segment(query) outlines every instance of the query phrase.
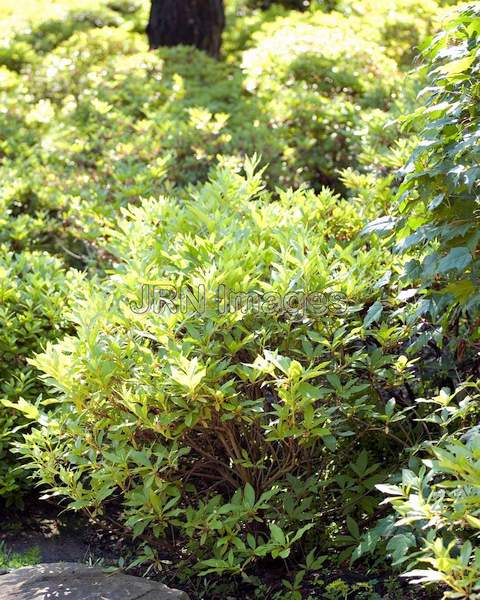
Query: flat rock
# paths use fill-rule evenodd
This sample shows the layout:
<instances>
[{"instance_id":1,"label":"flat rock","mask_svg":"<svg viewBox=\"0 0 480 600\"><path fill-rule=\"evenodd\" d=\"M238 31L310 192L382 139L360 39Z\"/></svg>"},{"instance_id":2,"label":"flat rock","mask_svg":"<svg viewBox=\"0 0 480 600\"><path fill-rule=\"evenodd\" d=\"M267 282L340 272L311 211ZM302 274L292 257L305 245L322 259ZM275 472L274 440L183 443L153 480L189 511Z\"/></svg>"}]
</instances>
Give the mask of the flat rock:
<instances>
[{"instance_id":1,"label":"flat rock","mask_svg":"<svg viewBox=\"0 0 480 600\"><path fill-rule=\"evenodd\" d=\"M111 574L105 573L100 567L90 567L77 563L53 563L21 568L0 576L0 600L188 600L188 596L183 592L171 589L160 583L119 573Z\"/></svg>"}]
</instances>

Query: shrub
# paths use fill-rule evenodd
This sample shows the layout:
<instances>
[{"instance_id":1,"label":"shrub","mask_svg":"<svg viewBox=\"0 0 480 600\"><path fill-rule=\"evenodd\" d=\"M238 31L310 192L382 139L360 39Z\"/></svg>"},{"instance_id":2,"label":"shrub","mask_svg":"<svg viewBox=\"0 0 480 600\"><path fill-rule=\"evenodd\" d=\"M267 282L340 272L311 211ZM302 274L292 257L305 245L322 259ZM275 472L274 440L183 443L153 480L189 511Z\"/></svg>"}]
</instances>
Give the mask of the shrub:
<instances>
[{"instance_id":1,"label":"shrub","mask_svg":"<svg viewBox=\"0 0 480 600\"><path fill-rule=\"evenodd\" d=\"M4 159L0 169L5 186L0 200L7 221L2 232L3 239L18 249L35 245L62 254L70 261L72 253L80 257L75 264L98 259L96 244L106 219L114 219L119 207L155 194L173 185L185 185L205 179L211 166L221 153L227 160L238 160L257 146L266 161L279 152L278 143L267 127L258 104L242 88L242 76L238 69L213 61L200 52L185 48L164 49L154 54L145 52L144 38L115 29L104 28L74 34L45 57L32 73L17 78L6 71L3 100L7 109L0 117L0 131L5 132Z\"/></svg>"},{"instance_id":2,"label":"shrub","mask_svg":"<svg viewBox=\"0 0 480 600\"><path fill-rule=\"evenodd\" d=\"M117 7L113 4L94 8L74 9L65 14L60 18L56 17L43 20L38 20L18 31L14 31L13 35L4 38L3 45L0 49L0 66L5 66L15 71L22 71L30 65L38 64L39 56L47 54L78 32L99 28L127 26L135 28L134 19L139 7L132 3L119 3Z\"/></svg>"},{"instance_id":3,"label":"shrub","mask_svg":"<svg viewBox=\"0 0 480 600\"><path fill-rule=\"evenodd\" d=\"M390 324L388 342L381 320L381 301L369 307L374 291L368 281L390 264L391 257L380 242L367 248L358 236L367 209L361 199L344 202L325 189L318 197L313 192L283 192L272 203L248 162L246 179L223 169L188 202L163 199L126 210L117 229L111 231L110 250L120 261L113 275L88 297L79 296L73 314L76 332L31 362L44 373L45 382L59 399L60 408L27 436L20 449L37 479L53 493L70 498L70 508L100 513L114 497L121 503L124 523L138 536L162 537L175 530L175 537L199 572L244 572L264 556L288 558L300 546L342 547L348 555L377 502L372 490L406 444L393 399L386 404L382 390L393 389L413 376L407 359L397 355L405 323ZM143 284L174 287L196 295L203 285L206 306L168 304L157 304L155 312L133 310ZM252 305L252 296L237 296L240 305L221 303L222 285L227 292L269 294L266 306ZM299 309L298 299L318 291L316 308ZM348 227L338 219L340 214L353 216ZM290 292L290 307L276 301Z\"/></svg>"},{"instance_id":4,"label":"shrub","mask_svg":"<svg viewBox=\"0 0 480 600\"><path fill-rule=\"evenodd\" d=\"M303 13L276 6L264 11L230 6L237 19L227 35L227 61L218 63L194 49L178 47L148 53L136 3L115 0L102 7L86 7L12 35L0 52L0 241L5 244L0 260L5 270L1 384L0 452L6 466L0 472L0 494L10 494L26 486L18 471L10 471L12 443L43 490L94 516L112 510L144 548L135 563L161 561L164 544L171 541L183 573L254 575L260 563L285 560L293 578L283 583L287 597L300 598L305 574L328 564L333 573L348 560L377 550L378 565L387 555L416 576L442 582L458 593L474 595L478 570L475 533L477 526L478 399L436 390L477 375L478 329L470 293L475 280L476 129L477 11L470 8L460 26L434 41L429 105L412 119L413 131L424 126L400 194L401 215L395 231L409 255L392 252L391 240L359 235L369 221L392 209L392 173L415 142L386 124L409 108L419 77L404 83L403 71L440 12L438 3L400 0L314 4ZM376 596L380 589L364 582L352 585L334 577L318 584L328 596ZM464 241L471 255L459 284L453 270L428 272L432 254L451 265ZM62 262L32 249L47 249L99 276L87 284L78 274L62 271ZM460 291L465 313L440 312L452 290ZM381 492L393 492L394 513L379 521ZM155 291L153 310L138 311L139 293ZM366 232L394 228L394 218L367 225ZM408 273L423 284L421 291L400 275L415 252ZM222 291L236 293L236 306L221 306ZM243 158L255 151L262 155L262 169ZM408 466L388 487L375 487L404 466ZM466 206L465 235L455 230ZM436 573L419 574L415 567L432 564ZM434 312L432 297L440 290L442 298ZM243 68L233 64L243 52ZM173 289L188 295L172 298Z\"/></svg>"},{"instance_id":5,"label":"shrub","mask_svg":"<svg viewBox=\"0 0 480 600\"><path fill-rule=\"evenodd\" d=\"M31 30L26 33L17 34L16 38L29 44L37 54L46 54L50 52L67 40L75 33L79 31L85 31L90 29L108 27L117 27L121 25L123 21L118 14L104 7L96 10L71 11L66 18L60 19L52 19L41 22L33 26Z\"/></svg>"},{"instance_id":6,"label":"shrub","mask_svg":"<svg viewBox=\"0 0 480 600\"><path fill-rule=\"evenodd\" d=\"M477 289L478 267L476 256L478 248L477 206L479 199L480 170L478 166L478 148L477 139L479 134L478 89L476 78L479 66L477 52L480 11L473 5L456 18L444 33L437 36L425 54L429 62L429 87L424 90L425 104L409 117L408 122L422 129L419 142L403 172L404 179L399 192L399 216L396 226L398 246L402 251L418 251L417 256L408 266L408 275L429 289L431 300L441 304L437 309L442 311L442 305L460 305L472 311L478 311L479 298Z\"/></svg>"},{"instance_id":7,"label":"shrub","mask_svg":"<svg viewBox=\"0 0 480 600\"><path fill-rule=\"evenodd\" d=\"M10 449L13 441L18 440L28 421L22 412L13 407L18 404L25 406L30 402L34 402L46 390L37 378L34 369L27 364L27 359L42 350L44 344L57 339L68 330L66 314L70 286L78 284L78 276L73 273L64 273L60 261L46 254L38 253L13 254L0 247L0 307L2 326L0 333L0 495L11 499L19 499L18 492L25 487L25 478L23 473L13 469L14 461ZM27 416L33 418L37 415L34 407L26 411Z\"/></svg>"},{"instance_id":8,"label":"shrub","mask_svg":"<svg viewBox=\"0 0 480 600\"><path fill-rule=\"evenodd\" d=\"M393 88L399 76L396 64L384 54L380 46L363 38L361 34L354 33L348 19L336 12L327 14L317 12L307 15L297 14L267 22L254 37L257 45L244 53L243 66L246 77L246 86L266 102L272 125L281 140L283 148L281 182L285 185L297 185L304 180L317 189L326 184L339 187L339 171L348 167L361 167L357 158L361 151L368 122L374 118L384 122L383 114L391 105Z\"/></svg>"},{"instance_id":9,"label":"shrub","mask_svg":"<svg viewBox=\"0 0 480 600\"><path fill-rule=\"evenodd\" d=\"M301 84L331 95L341 92L360 98L366 105L387 99L398 75L395 63L383 55L381 47L374 43L369 43L360 35L353 32L347 18L337 13L317 13L306 15L294 14L265 24L254 36L256 46L245 53L243 63L249 88L258 90L261 95L275 93L281 88Z\"/></svg>"},{"instance_id":10,"label":"shrub","mask_svg":"<svg viewBox=\"0 0 480 600\"><path fill-rule=\"evenodd\" d=\"M418 54L425 40L438 28L442 13L441 3L434 0L427 0L421 3L414 0L367 0L360 3L350 0L343 0L337 7L338 11L348 17L354 31L363 33L365 38L376 42L385 48L385 53L400 65L410 68L413 61Z\"/></svg>"}]
</instances>

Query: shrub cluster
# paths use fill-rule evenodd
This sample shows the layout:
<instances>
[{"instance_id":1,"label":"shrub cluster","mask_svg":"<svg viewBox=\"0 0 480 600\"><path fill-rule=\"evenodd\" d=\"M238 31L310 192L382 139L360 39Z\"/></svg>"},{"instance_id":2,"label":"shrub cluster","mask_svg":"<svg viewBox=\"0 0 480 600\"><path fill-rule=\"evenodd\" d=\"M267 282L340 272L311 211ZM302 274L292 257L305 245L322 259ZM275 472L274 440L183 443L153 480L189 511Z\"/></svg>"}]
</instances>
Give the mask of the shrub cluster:
<instances>
[{"instance_id":1,"label":"shrub cluster","mask_svg":"<svg viewBox=\"0 0 480 600\"><path fill-rule=\"evenodd\" d=\"M281 141L283 170L279 180L286 185L298 184L304 181L318 189L323 185L338 186L339 171L347 167L359 167L358 157L363 149L365 133L373 119L385 123L384 111L388 111L393 100L393 93L400 74L397 64L385 55L380 45L353 31L349 18L337 13L326 14L320 12L305 15L298 13L268 22L254 35L255 45L244 53L243 62L247 88L255 92L267 105L272 125Z\"/></svg>"},{"instance_id":2,"label":"shrub cluster","mask_svg":"<svg viewBox=\"0 0 480 600\"><path fill-rule=\"evenodd\" d=\"M399 135L394 129L385 134L382 127L406 104L395 90L400 81L400 66L384 52L384 39L371 31L379 28L364 16L351 17L346 8L327 13L317 6L305 14L275 6L264 13L237 19L231 29L238 32L248 23L253 23L241 69L230 61L242 54L242 41L228 32L230 60L220 64L188 48L166 49L147 54L144 36L139 31L144 12L131 2L112 2L101 7L76 9L61 17L38 22L6 39L0 51L0 143L1 213L5 216L0 237L17 251L26 248L49 249L76 265L98 262L98 244L105 222L114 222L119 208L171 189L205 181L210 168L219 160L234 165L257 152L268 167L265 175L270 188L308 183L319 191L325 183L343 191L340 173L346 166L372 172L380 166L370 159ZM411 14L420 29L432 18L420 12Z\"/></svg>"}]
</instances>

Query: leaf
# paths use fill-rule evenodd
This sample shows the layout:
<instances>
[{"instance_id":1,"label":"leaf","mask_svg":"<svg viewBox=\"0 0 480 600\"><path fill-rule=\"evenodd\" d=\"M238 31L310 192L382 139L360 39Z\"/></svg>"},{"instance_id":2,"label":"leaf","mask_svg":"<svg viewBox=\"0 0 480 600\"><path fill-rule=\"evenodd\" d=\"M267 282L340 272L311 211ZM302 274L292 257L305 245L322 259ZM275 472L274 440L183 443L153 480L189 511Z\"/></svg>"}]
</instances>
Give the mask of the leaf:
<instances>
[{"instance_id":1,"label":"leaf","mask_svg":"<svg viewBox=\"0 0 480 600\"><path fill-rule=\"evenodd\" d=\"M18 402L14 403L6 399L0 400L0 404L2 404L7 407L12 408L21 412L29 419L35 420L39 420L40 414L39 409L34 405L26 401L21 397Z\"/></svg>"},{"instance_id":2,"label":"leaf","mask_svg":"<svg viewBox=\"0 0 480 600\"><path fill-rule=\"evenodd\" d=\"M418 288L411 288L409 289L403 290L397 295L397 299L402 302L405 302L416 296L418 292Z\"/></svg>"},{"instance_id":3,"label":"leaf","mask_svg":"<svg viewBox=\"0 0 480 600\"><path fill-rule=\"evenodd\" d=\"M361 231L361 235L368 235L374 233L381 235L386 233L390 231L395 227L397 223L397 219L389 216L384 216L377 219L371 222Z\"/></svg>"},{"instance_id":4,"label":"leaf","mask_svg":"<svg viewBox=\"0 0 480 600\"><path fill-rule=\"evenodd\" d=\"M436 112L441 111L446 111L451 105L451 103L447 101L444 101L437 104L434 104L428 107L424 112L425 115Z\"/></svg>"},{"instance_id":5,"label":"leaf","mask_svg":"<svg viewBox=\"0 0 480 600\"><path fill-rule=\"evenodd\" d=\"M464 172L464 176L465 184L466 184L469 191L471 191L474 185L478 180L480 177L480 167L472 167Z\"/></svg>"},{"instance_id":6,"label":"leaf","mask_svg":"<svg viewBox=\"0 0 480 600\"><path fill-rule=\"evenodd\" d=\"M381 492L388 495L398 496L402 496L404 495L402 490L399 486L383 484L379 484L375 486L380 492Z\"/></svg>"},{"instance_id":7,"label":"leaf","mask_svg":"<svg viewBox=\"0 0 480 600\"><path fill-rule=\"evenodd\" d=\"M272 352L268 350L264 350L265 359L276 367L282 372L286 375L288 375L291 361L288 357L284 357L275 352Z\"/></svg>"},{"instance_id":8,"label":"leaf","mask_svg":"<svg viewBox=\"0 0 480 600\"><path fill-rule=\"evenodd\" d=\"M441 259L437 270L441 273L445 273L451 270L463 271L472 261L472 256L468 248L464 247L456 247L451 250L443 259Z\"/></svg>"},{"instance_id":9,"label":"leaf","mask_svg":"<svg viewBox=\"0 0 480 600\"><path fill-rule=\"evenodd\" d=\"M333 387L337 391L341 391L342 387L341 381L338 375L334 373L330 373L326 375L326 377L328 381Z\"/></svg>"},{"instance_id":10,"label":"leaf","mask_svg":"<svg viewBox=\"0 0 480 600\"><path fill-rule=\"evenodd\" d=\"M243 504L249 508L253 508L255 504L255 493L254 489L250 483L245 484L244 495L244 500Z\"/></svg>"},{"instance_id":11,"label":"leaf","mask_svg":"<svg viewBox=\"0 0 480 600\"><path fill-rule=\"evenodd\" d=\"M466 71L470 68L475 58L474 54L470 56L467 56L458 60L450 62L442 67L441 66L441 71L448 76L453 76L458 75Z\"/></svg>"},{"instance_id":12,"label":"leaf","mask_svg":"<svg viewBox=\"0 0 480 600\"><path fill-rule=\"evenodd\" d=\"M398 534L392 537L389 541L387 545L387 550L391 553L393 558L394 564L403 562L407 555L409 549L415 545L416 540L414 534L408 533L410 534Z\"/></svg>"},{"instance_id":13,"label":"leaf","mask_svg":"<svg viewBox=\"0 0 480 600\"><path fill-rule=\"evenodd\" d=\"M374 287L375 289L379 289L389 284L391 279L392 273L392 272L389 268L384 274L375 284Z\"/></svg>"},{"instance_id":14,"label":"leaf","mask_svg":"<svg viewBox=\"0 0 480 600\"><path fill-rule=\"evenodd\" d=\"M310 400L317 400L324 397L327 393L326 389L312 385L307 382L304 382L297 386L297 391L300 396L305 399Z\"/></svg>"},{"instance_id":15,"label":"leaf","mask_svg":"<svg viewBox=\"0 0 480 600\"><path fill-rule=\"evenodd\" d=\"M480 518L478 518L472 515L466 514L465 516L465 520L473 527L477 529L480 529Z\"/></svg>"},{"instance_id":16,"label":"leaf","mask_svg":"<svg viewBox=\"0 0 480 600\"><path fill-rule=\"evenodd\" d=\"M452 294L461 304L466 304L471 297L477 292L476 288L474 284L471 280L467 279L465 280L461 280L449 283L445 288L445 291Z\"/></svg>"},{"instance_id":17,"label":"leaf","mask_svg":"<svg viewBox=\"0 0 480 600\"><path fill-rule=\"evenodd\" d=\"M332 452L336 450L337 443L335 437L331 435L328 435L321 438L326 447Z\"/></svg>"},{"instance_id":18,"label":"leaf","mask_svg":"<svg viewBox=\"0 0 480 600\"><path fill-rule=\"evenodd\" d=\"M437 194L430 202L428 206L429 211L430 210L434 210L439 207L444 200L445 198L445 194L441 193L442 194Z\"/></svg>"},{"instance_id":19,"label":"leaf","mask_svg":"<svg viewBox=\"0 0 480 600\"><path fill-rule=\"evenodd\" d=\"M460 559L464 567L468 566L473 549L471 542L468 539L463 545L461 549L460 555Z\"/></svg>"},{"instance_id":20,"label":"leaf","mask_svg":"<svg viewBox=\"0 0 480 600\"><path fill-rule=\"evenodd\" d=\"M429 569L422 570L420 569L416 569L403 574L400 577L413 578L417 579L412 583L443 582L445 577L441 572Z\"/></svg>"},{"instance_id":21,"label":"leaf","mask_svg":"<svg viewBox=\"0 0 480 600\"><path fill-rule=\"evenodd\" d=\"M363 327L368 328L372 324L380 319L383 311L383 306L380 301L376 301L369 309L367 313L363 322Z\"/></svg>"},{"instance_id":22,"label":"leaf","mask_svg":"<svg viewBox=\"0 0 480 600\"><path fill-rule=\"evenodd\" d=\"M279 526L274 523L270 523L269 527L272 537L272 539L276 542L281 545L285 545L286 543L286 539L284 534L282 530Z\"/></svg>"},{"instance_id":23,"label":"leaf","mask_svg":"<svg viewBox=\"0 0 480 600\"><path fill-rule=\"evenodd\" d=\"M348 530L354 539L359 539L360 537L360 531L358 525L352 517L348 516L347 517L346 521Z\"/></svg>"}]
</instances>

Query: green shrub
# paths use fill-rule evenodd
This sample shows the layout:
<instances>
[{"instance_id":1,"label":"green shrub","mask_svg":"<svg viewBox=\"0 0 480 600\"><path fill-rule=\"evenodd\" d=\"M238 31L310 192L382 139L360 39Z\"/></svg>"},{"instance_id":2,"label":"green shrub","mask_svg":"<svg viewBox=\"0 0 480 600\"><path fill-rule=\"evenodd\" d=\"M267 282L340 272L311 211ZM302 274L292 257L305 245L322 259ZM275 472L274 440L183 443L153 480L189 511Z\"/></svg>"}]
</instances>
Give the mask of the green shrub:
<instances>
[{"instance_id":1,"label":"green shrub","mask_svg":"<svg viewBox=\"0 0 480 600\"><path fill-rule=\"evenodd\" d=\"M113 220L119 207L159 193L174 185L183 186L205 180L210 169L220 158L237 164L246 153L261 152L264 162L272 162L270 173L273 180L277 171L276 158L280 153L279 144L259 103L243 89L242 74L238 68L216 62L200 52L185 48L162 49L155 53L146 53L144 36L106 27L76 33L45 56L32 72L16 76L6 69L1 100L6 110L0 113L0 131L4 158L0 167L1 178L5 183L0 200L6 220L1 238L19 249L34 245L71 257L61 247L80 257L80 263L96 260L96 243L106 220Z\"/></svg>"},{"instance_id":2,"label":"green shrub","mask_svg":"<svg viewBox=\"0 0 480 600\"><path fill-rule=\"evenodd\" d=\"M247 78L247 86L258 91L261 95L275 93L281 88L302 84L330 95L343 92L358 98L366 105L387 100L398 76L396 64L384 55L380 46L369 42L359 34L354 33L348 19L338 13L316 13L305 15L292 13L289 17L278 18L271 23L267 22L254 36L257 45L245 53L243 63Z\"/></svg>"},{"instance_id":3,"label":"green shrub","mask_svg":"<svg viewBox=\"0 0 480 600\"><path fill-rule=\"evenodd\" d=\"M132 5L129 12L127 6L120 5L116 10L114 6L102 6L96 9L72 10L61 18L53 18L36 22L23 31L16 32L10 37L5 39L4 46L0 48L0 65L19 72L30 65L37 65L39 55L47 54L78 32L92 29L108 27L119 27L131 22L122 18L121 14L125 15L128 20L139 8Z\"/></svg>"},{"instance_id":4,"label":"green shrub","mask_svg":"<svg viewBox=\"0 0 480 600\"><path fill-rule=\"evenodd\" d=\"M0 495L13 499L25 485L25 474L13 469L14 461L10 449L12 442L19 439L21 431L28 422L23 413L12 406L20 403L23 407L29 402L33 402L46 390L36 376L35 371L26 361L42 349L46 343L57 339L67 331L69 325L66 315L70 286L78 285L79 279L75 273L64 273L60 261L46 254L36 253L26 253L15 255L0 247L0 309L2 326L0 333ZM38 415L33 407L25 412L30 419Z\"/></svg>"},{"instance_id":5,"label":"green shrub","mask_svg":"<svg viewBox=\"0 0 480 600\"><path fill-rule=\"evenodd\" d=\"M167 198L130 208L111 235L110 250L120 261L111 277L83 298L80 294L72 316L77 332L40 355L31 363L44 372L45 382L59 399L60 408L27 436L20 449L37 479L52 492L70 498L70 508L100 513L111 498L118 498L123 508L123 520L136 536L166 536L174 529L178 544L188 549L189 561L197 557L196 571L241 573L266 555L286 558L301 546L342 547L348 556L378 501L372 492L406 443L394 400L385 403L380 389L395 389L413 376L407 359L398 355L405 323L377 325L382 313L380 300L370 307L373 295L382 296L369 282L390 265L392 257L380 243L366 247L358 235L369 210L361 199L344 201L325 190L318 196L311 192L283 192L272 203L259 178L246 163L247 179L223 169L188 202ZM144 284L173 287L196 294L204 285L205 307L171 305L141 314L133 309ZM232 292L269 294L266 308L249 304L245 295L227 311L219 296L223 287ZM322 293L317 309L294 307L303 294ZM296 292L289 308L275 299ZM347 226L338 217L351 215Z\"/></svg>"},{"instance_id":6,"label":"green shrub","mask_svg":"<svg viewBox=\"0 0 480 600\"><path fill-rule=\"evenodd\" d=\"M31 31L18 37L31 45L36 52L40 54L45 54L50 52L78 31L85 31L94 28L113 27L117 27L122 24L122 20L115 12L104 9L97 10L73 11L64 19L55 19L44 21L33 27Z\"/></svg>"},{"instance_id":7,"label":"green shrub","mask_svg":"<svg viewBox=\"0 0 480 600\"><path fill-rule=\"evenodd\" d=\"M360 2L353 0L342 0L335 9L348 17L354 31L359 32L367 39L376 42L385 48L385 53L400 65L410 68L414 59L418 55L425 40L438 28L442 13L441 3L434 0L428 0L421 2L414 0L368 0Z\"/></svg>"},{"instance_id":8,"label":"green shrub","mask_svg":"<svg viewBox=\"0 0 480 600\"><path fill-rule=\"evenodd\" d=\"M392 93L399 78L399 71L394 61L385 56L381 46L354 32L349 19L336 12L328 13L315 12L306 16L299 13L265 23L254 37L256 45L244 53L243 66L246 77L246 86L266 102L272 128L276 131L283 147L280 180L284 185L298 185L304 180L319 190L323 184L339 187L339 171L348 167L360 167L358 159L363 147L368 122L378 119L382 124L393 99Z\"/></svg>"},{"instance_id":9,"label":"green shrub","mask_svg":"<svg viewBox=\"0 0 480 600\"><path fill-rule=\"evenodd\" d=\"M15 40L9 41L8 45L0 46L0 66L5 67L13 71L20 71L28 64L35 64L37 58L35 52L29 43L20 41Z\"/></svg>"}]
</instances>

